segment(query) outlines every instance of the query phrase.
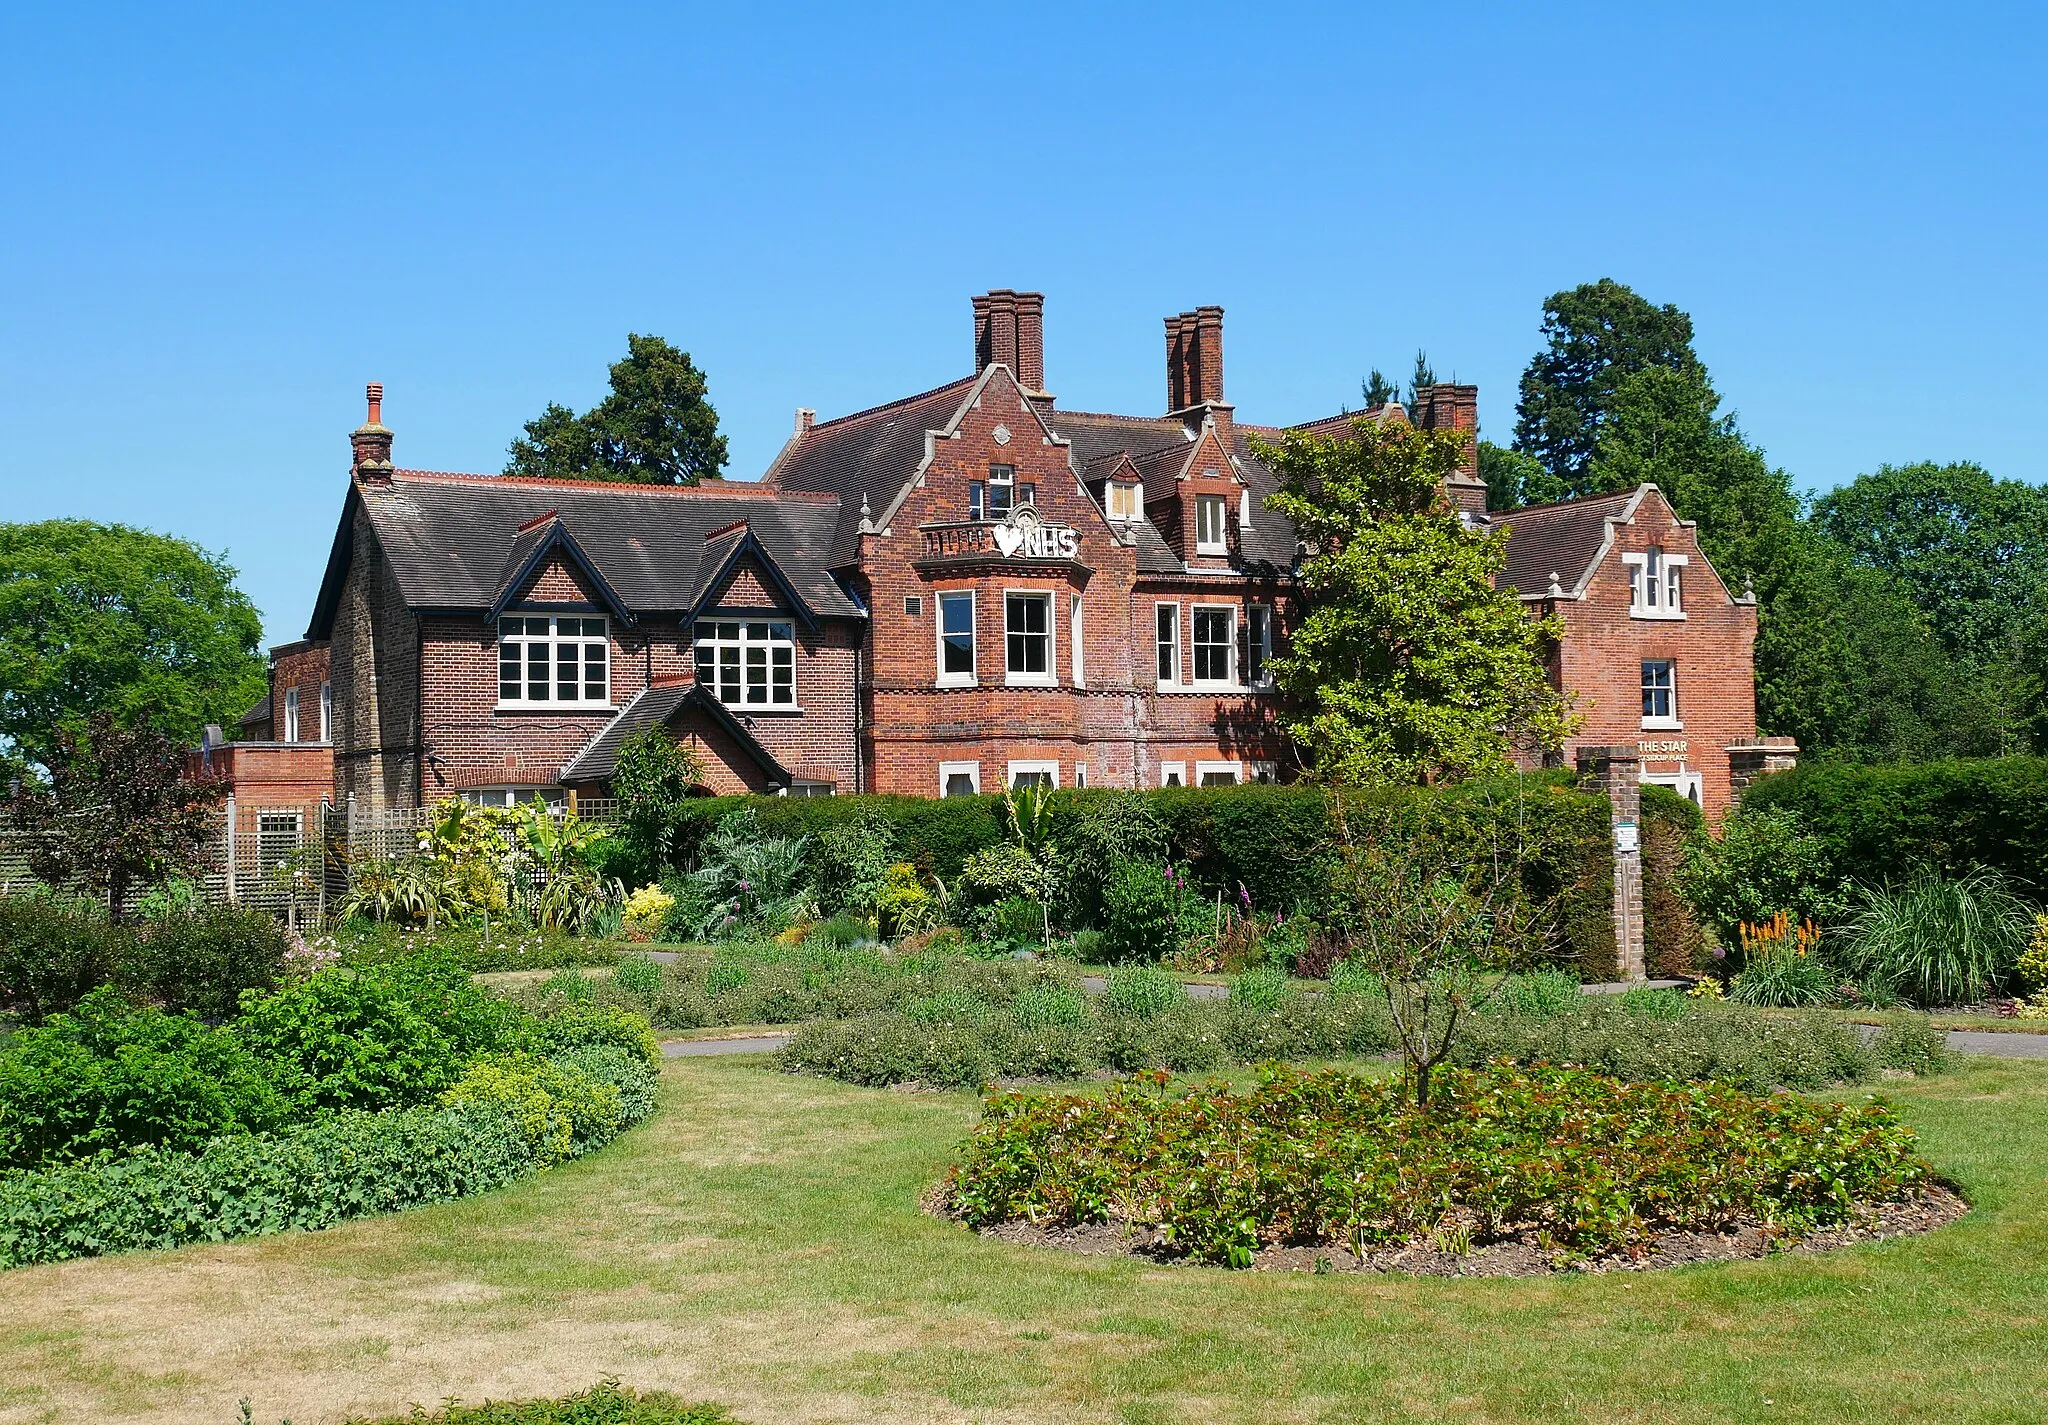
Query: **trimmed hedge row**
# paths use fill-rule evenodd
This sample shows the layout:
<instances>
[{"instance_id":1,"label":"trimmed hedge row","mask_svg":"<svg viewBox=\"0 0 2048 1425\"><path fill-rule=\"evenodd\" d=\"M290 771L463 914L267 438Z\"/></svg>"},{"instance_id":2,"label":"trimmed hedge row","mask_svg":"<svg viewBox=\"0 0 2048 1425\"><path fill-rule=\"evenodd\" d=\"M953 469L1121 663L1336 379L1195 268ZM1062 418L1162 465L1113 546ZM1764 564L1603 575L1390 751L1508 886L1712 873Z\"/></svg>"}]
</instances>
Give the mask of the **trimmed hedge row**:
<instances>
[{"instance_id":1,"label":"trimmed hedge row","mask_svg":"<svg viewBox=\"0 0 2048 1425\"><path fill-rule=\"evenodd\" d=\"M1504 835L1520 838L1530 849L1526 881L1531 896L1561 899L1564 952L1587 979L1611 980L1617 976L1611 912L1612 853L1605 798L1577 790L1566 772L1549 772L1434 789L1389 787L1347 792L1344 804L1354 838L1408 842L1430 832L1452 839ZM1321 789L1303 786L1242 785L1229 787L1157 789L1140 793L1167 828L1171 857L1205 887L1245 887L1258 909L1314 912L1326 904L1335 845L1329 798ZM879 813L893 825L900 854L924 871L951 880L970 855L1003 839L998 795L939 799L878 795L822 798L712 798L690 803L679 845L690 858L725 814L750 805L767 835L808 836L869 813ZM1696 807L1662 788L1643 789L1647 891L1679 904L1670 888L1684 833L1699 824ZM1690 916L1668 916L1652 937L1654 962L1667 969L1690 968L1702 950ZM1055 839L1114 791L1067 789L1055 794L1050 812Z\"/></svg>"},{"instance_id":2,"label":"trimmed hedge row","mask_svg":"<svg viewBox=\"0 0 2048 1425\"><path fill-rule=\"evenodd\" d=\"M1743 808L1784 807L1794 810L1827 845L1837 873L1859 882L1878 884L1899 880L1909 869L1927 866L1950 876L1978 865L2006 872L2034 896L2048 895L2048 757L2012 757L1874 766L1812 763L1759 779L1744 793Z\"/></svg>"},{"instance_id":3,"label":"trimmed hedge row","mask_svg":"<svg viewBox=\"0 0 2048 1425\"><path fill-rule=\"evenodd\" d=\"M216 1139L197 1152L148 1148L48 1169L0 1175L0 1268L267 1234L292 1229L319 1230L339 1222L494 1190L560 1160L593 1150L651 1112L656 1069L643 1055L609 1044L587 1044L538 1061L514 1056L479 1061L438 1105L375 1113L348 1110L281 1134L234 1135Z\"/></svg>"}]
</instances>

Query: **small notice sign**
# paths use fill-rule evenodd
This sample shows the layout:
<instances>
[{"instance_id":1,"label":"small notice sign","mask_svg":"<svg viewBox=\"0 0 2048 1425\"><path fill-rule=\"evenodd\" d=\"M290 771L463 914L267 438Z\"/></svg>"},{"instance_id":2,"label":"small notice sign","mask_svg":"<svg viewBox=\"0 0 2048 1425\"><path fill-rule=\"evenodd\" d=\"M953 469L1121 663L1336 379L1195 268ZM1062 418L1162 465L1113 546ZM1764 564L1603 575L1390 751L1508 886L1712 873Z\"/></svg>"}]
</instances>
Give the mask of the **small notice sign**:
<instances>
[{"instance_id":1,"label":"small notice sign","mask_svg":"<svg viewBox=\"0 0 2048 1425\"><path fill-rule=\"evenodd\" d=\"M1617 855L1635 853L1639 851L1638 824L1632 821L1624 821L1613 824L1614 849Z\"/></svg>"}]
</instances>

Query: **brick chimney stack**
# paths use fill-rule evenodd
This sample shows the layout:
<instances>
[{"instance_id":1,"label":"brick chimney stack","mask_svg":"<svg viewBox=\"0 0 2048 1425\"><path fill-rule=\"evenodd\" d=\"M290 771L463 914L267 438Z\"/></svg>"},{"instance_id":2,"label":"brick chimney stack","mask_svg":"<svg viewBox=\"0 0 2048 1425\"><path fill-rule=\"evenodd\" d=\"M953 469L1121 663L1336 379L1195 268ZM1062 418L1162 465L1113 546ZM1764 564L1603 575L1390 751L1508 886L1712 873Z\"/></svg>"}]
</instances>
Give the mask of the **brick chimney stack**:
<instances>
[{"instance_id":1,"label":"brick chimney stack","mask_svg":"<svg viewBox=\"0 0 2048 1425\"><path fill-rule=\"evenodd\" d=\"M1179 411L1201 403L1223 403L1222 337L1223 308L1211 305L1165 318L1169 411Z\"/></svg>"},{"instance_id":2,"label":"brick chimney stack","mask_svg":"<svg viewBox=\"0 0 2048 1425\"><path fill-rule=\"evenodd\" d=\"M1044 388L1043 326L1043 293L995 289L986 294L974 297L976 373L998 362L1008 367L1027 391L1040 394Z\"/></svg>"},{"instance_id":3,"label":"brick chimney stack","mask_svg":"<svg viewBox=\"0 0 2048 1425\"><path fill-rule=\"evenodd\" d=\"M1447 493L1456 507L1476 517L1487 514L1487 492L1478 470L1478 399L1476 386L1441 383L1418 391L1415 398L1416 410L1410 413L1418 426L1427 429L1463 431L1465 436L1458 467L1449 478Z\"/></svg>"},{"instance_id":4,"label":"brick chimney stack","mask_svg":"<svg viewBox=\"0 0 2048 1425\"><path fill-rule=\"evenodd\" d=\"M382 384L373 382L366 387L367 421L351 433L352 453L352 478L364 484L389 484L393 469L392 460L393 432L381 423Z\"/></svg>"}]
</instances>

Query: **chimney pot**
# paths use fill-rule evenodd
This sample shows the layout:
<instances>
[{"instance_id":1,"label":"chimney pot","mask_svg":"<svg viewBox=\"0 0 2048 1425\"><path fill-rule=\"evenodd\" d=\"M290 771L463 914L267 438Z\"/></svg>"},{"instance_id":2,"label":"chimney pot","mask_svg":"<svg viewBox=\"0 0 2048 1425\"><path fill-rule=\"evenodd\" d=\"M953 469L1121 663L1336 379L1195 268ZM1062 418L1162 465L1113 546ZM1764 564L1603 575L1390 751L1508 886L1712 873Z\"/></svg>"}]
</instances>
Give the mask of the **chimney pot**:
<instances>
[{"instance_id":1,"label":"chimney pot","mask_svg":"<svg viewBox=\"0 0 2048 1425\"><path fill-rule=\"evenodd\" d=\"M393 467L391 457L393 433L381 424L382 384L373 382L366 385L367 417L366 423L351 434L352 456L351 478L365 484L386 484L391 480Z\"/></svg>"},{"instance_id":2,"label":"chimney pot","mask_svg":"<svg viewBox=\"0 0 2048 1425\"><path fill-rule=\"evenodd\" d=\"M372 426L381 424L381 403L383 396L382 383L372 382L366 386L367 410L367 424Z\"/></svg>"}]
</instances>

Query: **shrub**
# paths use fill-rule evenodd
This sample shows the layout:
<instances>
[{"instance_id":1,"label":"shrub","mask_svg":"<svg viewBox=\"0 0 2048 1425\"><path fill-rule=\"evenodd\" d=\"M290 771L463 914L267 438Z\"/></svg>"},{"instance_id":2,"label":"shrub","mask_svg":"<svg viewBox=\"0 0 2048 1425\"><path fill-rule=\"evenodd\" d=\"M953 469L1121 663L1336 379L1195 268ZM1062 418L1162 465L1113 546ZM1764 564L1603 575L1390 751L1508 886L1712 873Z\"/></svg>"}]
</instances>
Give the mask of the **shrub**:
<instances>
[{"instance_id":1,"label":"shrub","mask_svg":"<svg viewBox=\"0 0 2048 1425\"><path fill-rule=\"evenodd\" d=\"M2030 941L2027 948L2020 956L2014 967L2019 989L2023 992L2037 991L2048 989L2048 914L2038 914L2033 918Z\"/></svg>"},{"instance_id":2,"label":"shrub","mask_svg":"<svg viewBox=\"0 0 2048 1425\"><path fill-rule=\"evenodd\" d=\"M1953 1065L1955 1057L1948 1048L1946 1033L1936 1027L1927 1016L1907 1014L1888 1017L1870 1043L1871 1058L1877 1067L1925 1075L1942 1072Z\"/></svg>"},{"instance_id":3,"label":"shrub","mask_svg":"<svg viewBox=\"0 0 2048 1425\"><path fill-rule=\"evenodd\" d=\"M543 1167L569 1157L615 1135L623 1119L618 1087L546 1059L520 1054L481 1057L468 1065L459 1079L439 1096L443 1107L475 1106L502 1110L518 1124L535 1167Z\"/></svg>"},{"instance_id":4,"label":"shrub","mask_svg":"<svg viewBox=\"0 0 2048 1425\"><path fill-rule=\"evenodd\" d=\"M122 980L129 987L166 1008L191 1011L217 1020L235 1014L242 991L272 989L281 978L292 940L280 923L266 912L231 905L201 904L157 917L143 925Z\"/></svg>"},{"instance_id":5,"label":"shrub","mask_svg":"<svg viewBox=\"0 0 2048 1425\"><path fill-rule=\"evenodd\" d=\"M452 1400L431 1413L419 1406L406 1414L374 1420L352 1418L345 1425L732 1425L731 1418L722 1407L706 1404L689 1404L666 1392L638 1393L609 1379L590 1390L557 1399L494 1402L472 1407Z\"/></svg>"},{"instance_id":6,"label":"shrub","mask_svg":"<svg viewBox=\"0 0 2048 1425\"><path fill-rule=\"evenodd\" d=\"M110 923L101 909L86 900L42 894L18 894L0 897L0 1004L14 1009L30 1024L70 1009L95 988L114 979L128 957L133 933Z\"/></svg>"},{"instance_id":7,"label":"shrub","mask_svg":"<svg viewBox=\"0 0 2048 1425\"><path fill-rule=\"evenodd\" d=\"M542 985L542 994L558 996L567 1001L588 1003L594 1000L596 987L593 981L576 969L564 968L551 975Z\"/></svg>"},{"instance_id":8,"label":"shrub","mask_svg":"<svg viewBox=\"0 0 2048 1425\"><path fill-rule=\"evenodd\" d=\"M1135 1020L1150 1020L1188 1001L1185 988L1177 978L1149 965L1119 967L1109 974L1102 998L1105 1013Z\"/></svg>"},{"instance_id":9,"label":"shrub","mask_svg":"<svg viewBox=\"0 0 2048 1425\"><path fill-rule=\"evenodd\" d=\"M1012 1015L1020 1029L1030 1031L1081 1025L1089 1021L1088 1005L1079 991L1064 983L1050 983L1033 987L1019 995L1011 1007Z\"/></svg>"},{"instance_id":10,"label":"shrub","mask_svg":"<svg viewBox=\"0 0 2048 1425\"><path fill-rule=\"evenodd\" d=\"M1284 969L1271 965L1261 965L1244 971L1233 984L1229 993L1229 1002L1254 1011L1271 1011L1277 1009L1293 995L1293 988Z\"/></svg>"},{"instance_id":11,"label":"shrub","mask_svg":"<svg viewBox=\"0 0 2048 1425\"><path fill-rule=\"evenodd\" d=\"M1186 883L1171 866L1124 860L1112 868L1104 895L1104 944L1112 960L1155 961L1175 952L1188 928Z\"/></svg>"},{"instance_id":12,"label":"shrub","mask_svg":"<svg viewBox=\"0 0 2048 1425\"><path fill-rule=\"evenodd\" d=\"M1329 993L1334 999L1355 998L1368 998L1381 1001L1384 997L1384 980L1363 961L1348 958L1339 960L1332 965L1328 975Z\"/></svg>"},{"instance_id":13,"label":"shrub","mask_svg":"<svg viewBox=\"0 0 2048 1425\"><path fill-rule=\"evenodd\" d=\"M620 960L612 976L612 983L629 993L645 997L653 996L660 991L663 981L661 967L652 960L638 956L630 956Z\"/></svg>"},{"instance_id":14,"label":"shrub","mask_svg":"<svg viewBox=\"0 0 2048 1425\"><path fill-rule=\"evenodd\" d=\"M1506 976L1483 1008L1489 1012L1540 1015L1563 1013L1576 1009L1584 997L1580 984L1575 976L1553 968L1541 968L1532 972Z\"/></svg>"},{"instance_id":15,"label":"shrub","mask_svg":"<svg viewBox=\"0 0 2048 1425\"><path fill-rule=\"evenodd\" d=\"M1847 960L1860 976L1924 1007L1975 1002L2004 980L2026 950L2034 916L2012 892L2007 878L1995 872L1978 868L1949 879L1923 867L1900 886L1872 890L1842 936Z\"/></svg>"},{"instance_id":16,"label":"shrub","mask_svg":"<svg viewBox=\"0 0 2048 1425\"><path fill-rule=\"evenodd\" d=\"M1623 992L1619 997L1618 1002L1623 1011L1629 1014L1659 1020L1673 1020L1683 1017L1689 1009L1686 996L1672 990L1637 987Z\"/></svg>"},{"instance_id":17,"label":"shrub","mask_svg":"<svg viewBox=\"0 0 2048 1425\"><path fill-rule=\"evenodd\" d=\"M189 1149L219 1135L268 1129L282 1123L286 1109L261 1065L233 1032L210 1028L193 1018L128 1005L109 987L88 994L72 1011L20 1032L0 1050L0 1169L28 1168L147 1145Z\"/></svg>"},{"instance_id":18,"label":"shrub","mask_svg":"<svg viewBox=\"0 0 2048 1425\"><path fill-rule=\"evenodd\" d=\"M1069 825L1059 835L1058 858L1064 912L1070 924L1097 928L1105 922L1105 898L1113 869L1125 862L1164 862L1170 856L1167 828L1143 793L1115 790L1077 805Z\"/></svg>"},{"instance_id":19,"label":"shrub","mask_svg":"<svg viewBox=\"0 0 2048 1425\"><path fill-rule=\"evenodd\" d=\"M2048 896L2048 757L2010 757L1879 765L1812 763L1759 779L1744 793L1743 809L1791 808L1824 844L1835 872L1859 884L1881 884L1917 867L1954 875L1979 866L2006 873L2027 895Z\"/></svg>"},{"instance_id":20,"label":"shrub","mask_svg":"<svg viewBox=\"0 0 2048 1425\"><path fill-rule=\"evenodd\" d=\"M895 856L893 827L885 815L871 810L821 830L811 842L811 878L817 889L821 905L828 912L846 911L863 916L876 914Z\"/></svg>"},{"instance_id":21,"label":"shrub","mask_svg":"<svg viewBox=\"0 0 2048 1425\"><path fill-rule=\"evenodd\" d=\"M627 927L649 936L660 933L676 903L676 897L658 884L650 884L633 891L627 898L622 909L622 921Z\"/></svg>"},{"instance_id":22,"label":"shrub","mask_svg":"<svg viewBox=\"0 0 2048 1425\"><path fill-rule=\"evenodd\" d=\"M1689 839L1676 883L1688 901L1715 929L1724 942L1734 942L1740 925L1764 923L1784 911L1795 920L1834 924L1849 910L1850 889L1836 869L1827 843L1809 830L1802 815L1792 807L1745 804L1725 818L1718 837L1701 831Z\"/></svg>"},{"instance_id":23,"label":"shrub","mask_svg":"<svg viewBox=\"0 0 2048 1425\"><path fill-rule=\"evenodd\" d=\"M1341 1073L1279 1073L1241 1096L1213 1084L1170 1097L1122 1084L1105 1096L1004 1094L991 1100L945 1190L948 1207L977 1228L1013 1220L1162 1226L1171 1249L1199 1260L1248 1267L1257 1248L1274 1243L1346 1245L1357 1251L1423 1239L1449 1217L1467 1222L1476 1241L1525 1237L1566 1261L1641 1248L1661 1229L1723 1230L1748 1217L1790 1235L1846 1219L1859 1204L1907 1198L1933 1178L1911 1132L1886 1106L1821 1105L1784 1097L1754 1097L1729 1087L1626 1083L1582 1070L1491 1068L1447 1075L1441 1112L1415 1110L1399 1082Z\"/></svg>"},{"instance_id":24,"label":"shrub","mask_svg":"<svg viewBox=\"0 0 2048 1425\"><path fill-rule=\"evenodd\" d=\"M663 1055L646 1018L621 1007L578 1006L536 1019L525 1026L519 1040L521 1046L548 1057L555 1057L566 1051L588 1047L614 1048L652 1068L659 1065Z\"/></svg>"},{"instance_id":25,"label":"shrub","mask_svg":"<svg viewBox=\"0 0 2048 1425\"><path fill-rule=\"evenodd\" d=\"M356 969L337 966L262 998L251 996L235 1030L268 1068L296 1115L348 1108L380 1109L422 1102L453 1083L467 1059L498 1048L514 1033L516 1016L510 1006L479 991L454 962L420 960Z\"/></svg>"}]
</instances>

